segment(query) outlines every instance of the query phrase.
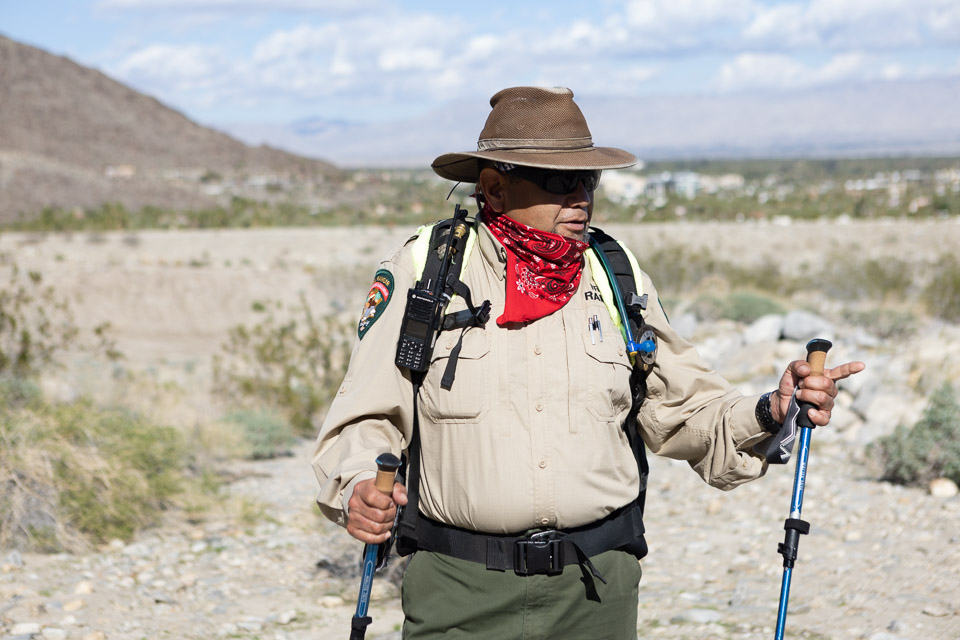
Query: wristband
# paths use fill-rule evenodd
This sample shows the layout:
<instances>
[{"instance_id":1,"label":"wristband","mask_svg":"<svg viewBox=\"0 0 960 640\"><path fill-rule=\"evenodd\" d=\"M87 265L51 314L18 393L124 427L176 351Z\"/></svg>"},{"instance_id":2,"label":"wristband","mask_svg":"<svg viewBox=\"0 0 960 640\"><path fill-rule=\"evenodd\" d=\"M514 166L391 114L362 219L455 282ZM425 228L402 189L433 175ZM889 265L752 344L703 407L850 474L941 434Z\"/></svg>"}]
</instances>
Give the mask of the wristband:
<instances>
[{"instance_id":1,"label":"wristband","mask_svg":"<svg viewBox=\"0 0 960 640\"><path fill-rule=\"evenodd\" d=\"M755 417L762 428L769 433L774 434L778 433L782 425L773 418L771 410L771 398L772 392L767 392L761 396L757 403L755 410Z\"/></svg>"}]
</instances>

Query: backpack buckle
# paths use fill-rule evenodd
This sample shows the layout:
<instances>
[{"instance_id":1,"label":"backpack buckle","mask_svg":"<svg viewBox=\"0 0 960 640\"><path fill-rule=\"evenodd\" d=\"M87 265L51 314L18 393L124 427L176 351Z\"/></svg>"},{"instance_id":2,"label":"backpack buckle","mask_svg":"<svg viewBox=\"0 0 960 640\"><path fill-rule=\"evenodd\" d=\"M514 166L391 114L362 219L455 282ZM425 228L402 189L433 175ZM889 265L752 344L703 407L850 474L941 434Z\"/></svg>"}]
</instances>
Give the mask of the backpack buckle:
<instances>
[{"instance_id":1,"label":"backpack buckle","mask_svg":"<svg viewBox=\"0 0 960 640\"><path fill-rule=\"evenodd\" d=\"M563 570L564 565L563 540L560 533L555 530L551 530L532 534L526 538L517 540L514 545L514 570L516 574L521 576L540 575L559 575Z\"/></svg>"}]
</instances>

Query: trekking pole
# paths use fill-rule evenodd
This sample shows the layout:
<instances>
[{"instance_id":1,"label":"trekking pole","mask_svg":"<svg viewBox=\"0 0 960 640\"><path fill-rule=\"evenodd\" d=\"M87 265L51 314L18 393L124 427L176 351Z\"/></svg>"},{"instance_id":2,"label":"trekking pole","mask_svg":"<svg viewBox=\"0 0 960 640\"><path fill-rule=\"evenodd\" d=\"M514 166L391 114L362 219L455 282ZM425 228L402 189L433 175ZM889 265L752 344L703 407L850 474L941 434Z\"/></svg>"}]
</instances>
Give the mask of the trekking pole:
<instances>
[{"instance_id":1,"label":"trekking pole","mask_svg":"<svg viewBox=\"0 0 960 640\"><path fill-rule=\"evenodd\" d=\"M356 611L351 623L351 629L350 640L363 640L368 625L372 622L372 618L367 615L373 579L382 545L390 545L389 541L379 544L365 544L362 576ZM391 495L394 487L396 473L401 463L397 457L390 453L383 453L376 460L378 471L375 484L377 489L385 495Z\"/></svg>"},{"instance_id":2,"label":"trekking pole","mask_svg":"<svg viewBox=\"0 0 960 640\"><path fill-rule=\"evenodd\" d=\"M783 557L783 572L775 639L779 640L783 639L793 567L797 558L799 536L809 532L810 524L801 519L801 513L811 435L815 426L809 418L808 410L818 408L811 403L800 402L797 424L800 428L799 450L796 465L795 477L789 517L785 521L785 535L784 542L778 545L778 551ZM832 346L830 341L822 339L813 339L807 345L807 361L812 370L810 375L823 375L826 353Z\"/></svg>"}]
</instances>

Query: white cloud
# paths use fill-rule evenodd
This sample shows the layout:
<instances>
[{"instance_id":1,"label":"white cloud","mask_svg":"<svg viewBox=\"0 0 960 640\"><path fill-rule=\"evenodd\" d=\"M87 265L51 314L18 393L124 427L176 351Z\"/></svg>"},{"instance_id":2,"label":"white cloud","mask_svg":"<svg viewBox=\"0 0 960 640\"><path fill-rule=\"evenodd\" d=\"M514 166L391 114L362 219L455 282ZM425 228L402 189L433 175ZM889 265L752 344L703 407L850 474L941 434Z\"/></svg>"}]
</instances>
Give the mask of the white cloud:
<instances>
[{"instance_id":1,"label":"white cloud","mask_svg":"<svg viewBox=\"0 0 960 640\"><path fill-rule=\"evenodd\" d=\"M838 54L821 66L817 67L808 66L786 55L778 54L747 53L739 55L731 62L723 65L715 83L716 88L726 91L737 91L751 89L796 89L840 82L846 80L858 80L872 74L872 70L867 67L867 58L861 53Z\"/></svg>"},{"instance_id":2,"label":"white cloud","mask_svg":"<svg viewBox=\"0 0 960 640\"><path fill-rule=\"evenodd\" d=\"M217 48L198 45L181 46L157 44L137 50L110 70L114 73L138 86L148 86L158 88L164 93L168 91L187 91L210 86L218 79L231 74L231 63Z\"/></svg>"},{"instance_id":3,"label":"white cloud","mask_svg":"<svg viewBox=\"0 0 960 640\"><path fill-rule=\"evenodd\" d=\"M200 104L296 104L319 112L335 101L347 118L349 105L388 105L411 109L488 95L505 86L528 83L571 86L581 95L633 95L657 82L687 91L797 88L869 78L918 77L920 63L900 61L886 49L918 47L926 40L960 38L960 4L955 0L799 0L769 5L766 0L628 0L594 16L570 20L517 22L515 27L456 17L454 8L442 13L413 13L395 9L371 11L377 0L279 0L269 4L264 0L100 0L100 6L116 9L198 7L241 13L270 8L316 10L316 16L305 15L292 26L267 33L238 54L204 44L146 46L107 66L117 77L184 107ZM710 88L687 83L677 75L689 71L700 78L711 74L696 59L718 57L731 58L717 73ZM348 5L362 10L345 14L318 11ZM939 62L943 74L950 63ZM203 42L227 41L208 37ZM679 57L686 64L673 66Z\"/></svg>"},{"instance_id":4,"label":"white cloud","mask_svg":"<svg viewBox=\"0 0 960 640\"><path fill-rule=\"evenodd\" d=\"M285 10L308 11L355 10L380 6L381 2L374 0L296 0L126 0L99 0L95 6L99 9L166 9L196 12L224 11L228 12L243 11L254 11L259 12Z\"/></svg>"},{"instance_id":5,"label":"white cloud","mask_svg":"<svg viewBox=\"0 0 960 640\"><path fill-rule=\"evenodd\" d=\"M960 7L952 0L812 0L808 2L780 4L760 8L742 30L741 35L748 46L769 50L787 50L811 47L828 50L886 50L927 46L932 39L955 43L960 42Z\"/></svg>"}]
</instances>

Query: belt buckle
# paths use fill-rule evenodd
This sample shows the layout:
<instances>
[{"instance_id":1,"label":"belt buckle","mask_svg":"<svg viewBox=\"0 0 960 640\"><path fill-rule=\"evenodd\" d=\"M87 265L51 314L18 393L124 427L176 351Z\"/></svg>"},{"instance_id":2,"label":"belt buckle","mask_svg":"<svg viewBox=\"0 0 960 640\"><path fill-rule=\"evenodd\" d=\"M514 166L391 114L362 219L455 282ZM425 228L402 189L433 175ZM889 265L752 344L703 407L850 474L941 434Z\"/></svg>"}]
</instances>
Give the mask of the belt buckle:
<instances>
[{"instance_id":1,"label":"belt buckle","mask_svg":"<svg viewBox=\"0 0 960 640\"><path fill-rule=\"evenodd\" d=\"M558 575L562 573L564 565L562 538L558 532L554 530L533 533L525 538L516 540L514 547L515 562L514 567L515 573L522 576L539 575Z\"/></svg>"}]
</instances>

